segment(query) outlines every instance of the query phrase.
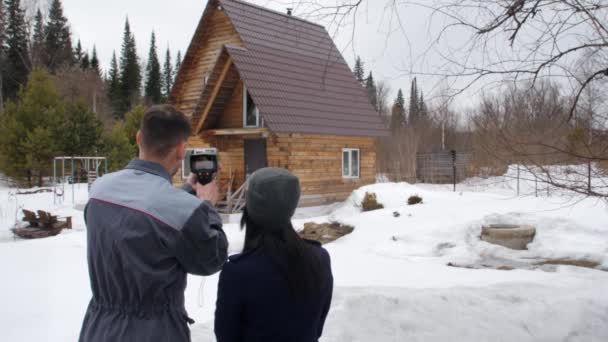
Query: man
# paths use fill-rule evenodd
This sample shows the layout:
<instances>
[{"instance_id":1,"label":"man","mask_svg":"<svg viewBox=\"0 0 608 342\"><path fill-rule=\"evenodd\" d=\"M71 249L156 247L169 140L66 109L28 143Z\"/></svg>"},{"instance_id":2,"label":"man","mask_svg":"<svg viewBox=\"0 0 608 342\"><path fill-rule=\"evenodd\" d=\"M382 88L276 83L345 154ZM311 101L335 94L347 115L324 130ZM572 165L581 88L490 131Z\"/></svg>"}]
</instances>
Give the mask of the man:
<instances>
[{"instance_id":1,"label":"man","mask_svg":"<svg viewBox=\"0 0 608 342\"><path fill-rule=\"evenodd\" d=\"M196 183L181 190L172 186L171 178L178 170L185 155L186 141L191 132L188 119L170 105L152 106L145 114L136 138L140 151L139 159L132 160L124 170L106 175L97 180L91 190L90 199L85 210L88 247L87 255L93 296L87 310L80 335L80 342L123 341L190 341L189 323L193 322L187 315L184 304L184 291L186 287L186 274L209 275L219 271L227 258L227 240L219 216L213 207L219 198L218 187L215 181L205 186ZM196 197L183 190L195 191Z\"/></svg>"}]
</instances>

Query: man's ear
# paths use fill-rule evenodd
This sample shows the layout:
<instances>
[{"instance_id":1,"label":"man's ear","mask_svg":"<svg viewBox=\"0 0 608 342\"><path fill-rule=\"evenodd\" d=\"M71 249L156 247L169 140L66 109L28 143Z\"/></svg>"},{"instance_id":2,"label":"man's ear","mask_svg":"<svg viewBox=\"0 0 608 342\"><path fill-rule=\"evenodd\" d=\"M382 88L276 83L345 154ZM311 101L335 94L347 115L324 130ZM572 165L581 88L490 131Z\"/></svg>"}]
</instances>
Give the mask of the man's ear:
<instances>
[{"instance_id":1,"label":"man's ear","mask_svg":"<svg viewBox=\"0 0 608 342\"><path fill-rule=\"evenodd\" d=\"M182 160L185 158L186 146L186 142L180 142L176 147L176 159L181 161Z\"/></svg>"},{"instance_id":2,"label":"man's ear","mask_svg":"<svg viewBox=\"0 0 608 342\"><path fill-rule=\"evenodd\" d=\"M139 129L136 134L136 142L140 150L141 150L141 134Z\"/></svg>"}]
</instances>

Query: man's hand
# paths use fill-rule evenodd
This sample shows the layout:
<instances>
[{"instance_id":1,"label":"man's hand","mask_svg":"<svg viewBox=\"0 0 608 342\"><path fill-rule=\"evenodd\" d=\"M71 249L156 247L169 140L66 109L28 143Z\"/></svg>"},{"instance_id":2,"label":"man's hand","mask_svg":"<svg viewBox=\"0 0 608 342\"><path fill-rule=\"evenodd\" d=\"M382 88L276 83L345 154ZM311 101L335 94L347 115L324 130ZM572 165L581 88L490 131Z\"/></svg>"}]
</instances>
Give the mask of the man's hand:
<instances>
[{"instance_id":1,"label":"man's hand","mask_svg":"<svg viewBox=\"0 0 608 342\"><path fill-rule=\"evenodd\" d=\"M190 184L194 190L195 189L196 189L197 180L197 176L193 173L190 173L190 174L187 180L187 184Z\"/></svg>"},{"instance_id":2,"label":"man's hand","mask_svg":"<svg viewBox=\"0 0 608 342\"><path fill-rule=\"evenodd\" d=\"M196 194L199 199L209 201L212 205L216 205L220 198L219 187L217 183L217 180L213 180L212 182L204 186L197 182L195 186Z\"/></svg>"}]
</instances>

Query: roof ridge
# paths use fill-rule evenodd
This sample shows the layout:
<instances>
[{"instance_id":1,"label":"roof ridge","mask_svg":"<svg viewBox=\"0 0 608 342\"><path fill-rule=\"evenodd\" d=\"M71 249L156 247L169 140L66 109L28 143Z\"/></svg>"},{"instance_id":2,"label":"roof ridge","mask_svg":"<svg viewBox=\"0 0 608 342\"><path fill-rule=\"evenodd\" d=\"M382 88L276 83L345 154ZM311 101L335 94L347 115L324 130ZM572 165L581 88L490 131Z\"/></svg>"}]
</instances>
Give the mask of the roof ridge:
<instances>
[{"instance_id":1,"label":"roof ridge","mask_svg":"<svg viewBox=\"0 0 608 342\"><path fill-rule=\"evenodd\" d=\"M262 10L270 13L279 15L289 19L294 19L302 22L308 24L316 26L325 29L324 25L319 24L291 15L290 15L274 10L255 4L246 1L238 0L219 0L220 3L225 2L225 1L238 3L247 6Z\"/></svg>"}]
</instances>

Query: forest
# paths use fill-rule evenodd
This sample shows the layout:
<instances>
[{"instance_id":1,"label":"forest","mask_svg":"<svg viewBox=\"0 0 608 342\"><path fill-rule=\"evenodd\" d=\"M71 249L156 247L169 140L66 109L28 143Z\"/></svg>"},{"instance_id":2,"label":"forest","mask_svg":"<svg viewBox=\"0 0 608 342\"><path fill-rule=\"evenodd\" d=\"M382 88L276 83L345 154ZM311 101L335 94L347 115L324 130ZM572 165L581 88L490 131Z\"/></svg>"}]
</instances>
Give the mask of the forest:
<instances>
[{"instance_id":1,"label":"forest","mask_svg":"<svg viewBox=\"0 0 608 342\"><path fill-rule=\"evenodd\" d=\"M27 8L20 0L1 0L0 5L0 86L2 93L0 100L0 172L24 186L42 185L50 174L53 156L104 156L108 158L110 171L120 169L136 154L135 134L146 106L163 103L167 100L176 72L180 66L182 57L179 51L174 56L169 49L164 52L162 66L154 31L150 35L150 49L144 64L136 48L135 37L126 18L122 44L113 55L109 70L102 70L95 46L83 47L80 41L74 42L69 20L64 14L61 0L52 0L45 16L40 9ZM36 10L33 18L27 19L26 10Z\"/></svg>"}]
</instances>

